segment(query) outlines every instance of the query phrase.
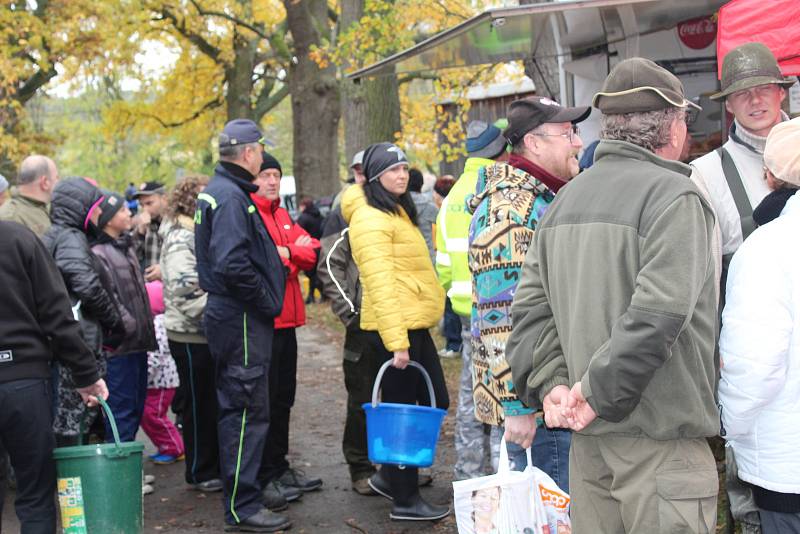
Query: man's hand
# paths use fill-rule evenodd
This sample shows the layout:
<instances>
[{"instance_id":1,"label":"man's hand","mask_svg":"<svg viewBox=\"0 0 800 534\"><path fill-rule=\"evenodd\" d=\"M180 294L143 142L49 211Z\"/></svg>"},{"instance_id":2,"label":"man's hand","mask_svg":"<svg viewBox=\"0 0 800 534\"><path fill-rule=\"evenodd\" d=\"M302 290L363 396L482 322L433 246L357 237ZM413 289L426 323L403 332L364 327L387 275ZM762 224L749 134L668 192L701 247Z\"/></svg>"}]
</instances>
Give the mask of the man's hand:
<instances>
[{"instance_id":1,"label":"man's hand","mask_svg":"<svg viewBox=\"0 0 800 534\"><path fill-rule=\"evenodd\" d=\"M295 242L296 245L301 246L310 246L311 244L311 240L310 236L306 235L300 235Z\"/></svg>"},{"instance_id":2,"label":"man's hand","mask_svg":"<svg viewBox=\"0 0 800 534\"><path fill-rule=\"evenodd\" d=\"M81 395L82 401L90 407L99 406L98 398L102 398L103 400L107 400L109 393L104 379L100 379L89 386L82 388L78 388L77 392Z\"/></svg>"},{"instance_id":3,"label":"man's hand","mask_svg":"<svg viewBox=\"0 0 800 534\"><path fill-rule=\"evenodd\" d=\"M161 269L159 264L153 264L145 269L144 277L147 282L149 282L162 279Z\"/></svg>"},{"instance_id":4,"label":"man's hand","mask_svg":"<svg viewBox=\"0 0 800 534\"><path fill-rule=\"evenodd\" d=\"M586 400L582 393L582 389L581 382L577 382L570 391L567 400L566 418L569 425L572 430L577 431L583 430L587 426L598 416Z\"/></svg>"},{"instance_id":5,"label":"man's hand","mask_svg":"<svg viewBox=\"0 0 800 534\"><path fill-rule=\"evenodd\" d=\"M401 351L395 351L393 360L392 364L395 368L402 369L406 368L410 359L408 350L403 350Z\"/></svg>"},{"instance_id":6,"label":"man's hand","mask_svg":"<svg viewBox=\"0 0 800 534\"><path fill-rule=\"evenodd\" d=\"M141 212L137 214L135 223L137 228L137 233L144 235L147 231L147 229L151 221L151 216L146 210L142 210Z\"/></svg>"},{"instance_id":7,"label":"man's hand","mask_svg":"<svg viewBox=\"0 0 800 534\"><path fill-rule=\"evenodd\" d=\"M291 255L290 256L290 252L288 248L284 246L277 246L277 249L280 257L289 260Z\"/></svg>"},{"instance_id":8,"label":"man's hand","mask_svg":"<svg viewBox=\"0 0 800 534\"><path fill-rule=\"evenodd\" d=\"M565 416L565 412L567 405L567 400L570 390L566 385L557 385L543 398L543 408L545 416L545 423L548 428L568 428L569 425Z\"/></svg>"},{"instance_id":9,"label":"man's hand","mask_svg":"<svg viewBox=\"0 0 800 534\"><path fill-rule=\"evenodd\" d=\"M522 415L505 417L504 428L505 428L504 437L507 441L515 443L526 449L531 446L535 436L536 428L536 417L534 413Z\"/></svg>"}]
</instances>

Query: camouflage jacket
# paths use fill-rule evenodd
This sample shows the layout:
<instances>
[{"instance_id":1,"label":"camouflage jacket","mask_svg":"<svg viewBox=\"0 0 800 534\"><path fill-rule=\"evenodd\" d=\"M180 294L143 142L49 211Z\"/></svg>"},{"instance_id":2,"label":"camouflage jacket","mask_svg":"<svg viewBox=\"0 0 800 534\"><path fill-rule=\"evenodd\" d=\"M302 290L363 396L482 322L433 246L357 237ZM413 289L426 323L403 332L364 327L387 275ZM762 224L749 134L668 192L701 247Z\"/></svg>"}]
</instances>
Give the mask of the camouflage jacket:
<instances>
[{"instance_id":1,"label":"camouflage jacket","mask_svg":"<svg viewBox=\"0 0 800 534\"><path fill-rule=\"evenodd\" d=\"M163 239L161 254L161 266L165 307L165 325L169 339L176 342L193 343L206 343L202 321L208 295L200 288L196 264L194 230L194 223L191 218L181 215L175 220L164 221L160 229Z\"/></svg>"}]
</instances>

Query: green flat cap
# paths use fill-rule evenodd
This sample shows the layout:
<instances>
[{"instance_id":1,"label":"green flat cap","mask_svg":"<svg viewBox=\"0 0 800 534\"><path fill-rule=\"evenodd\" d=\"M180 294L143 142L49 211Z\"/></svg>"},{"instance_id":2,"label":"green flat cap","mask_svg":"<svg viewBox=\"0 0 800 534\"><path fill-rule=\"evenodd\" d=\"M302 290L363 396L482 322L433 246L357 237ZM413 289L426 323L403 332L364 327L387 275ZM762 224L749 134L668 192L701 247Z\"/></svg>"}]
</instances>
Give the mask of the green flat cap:
<instances>
[{"instance_id":1,"label":"green flat cap","mask_svg":"<svg viewBox=\"0 0 800 534\"><path fill-rule=\"evenodd\" d=\"M768 47L761 43L751 42L739 46L729 51L723 60L721 84L721 91L709 97L713 100L720 100L735 92L762 85L773 84L789 87L793 85L795 81L784 79L775 57Z\"/></svg>"},{"instance_id":2,"label":"green flat cap","mask_svg":"<svg viewBox=\"0 0 800 534\"><path fill-rule=\"evenodd\" d=\"M601 90L593 98L592 105L606 115L654 111L671 107L684 108L691 106L699 110L699 106L686 99L681 81L674 75L651 60L639 57L622 60L611 71L605 81Z\"/></svg>"}]
</instances>

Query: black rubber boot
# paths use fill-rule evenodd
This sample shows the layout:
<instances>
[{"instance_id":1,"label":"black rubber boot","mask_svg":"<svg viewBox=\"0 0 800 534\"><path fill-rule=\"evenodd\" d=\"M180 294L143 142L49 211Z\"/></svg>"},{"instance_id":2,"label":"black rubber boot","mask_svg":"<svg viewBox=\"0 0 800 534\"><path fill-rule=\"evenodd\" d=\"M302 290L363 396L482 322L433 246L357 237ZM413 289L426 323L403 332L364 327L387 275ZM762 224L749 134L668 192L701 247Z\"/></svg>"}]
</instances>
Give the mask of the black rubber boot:
<instances>
[{"instance_id":1,"label":"black rubber boot","mask_svg":"<svg viewBox=\"0 0 800 534\"><path fill-rule=\"evenodd\" d=\"M416 521L437 520L447 516L450 512L449 507L436 506L428 503L420 496L418 484L418 468L408 468L402 469L395 466L383 466L381 470L389 481L390 493L394 497L392 510L389 517L394 520L411 520Z\"/></svg>"}]
</instances>

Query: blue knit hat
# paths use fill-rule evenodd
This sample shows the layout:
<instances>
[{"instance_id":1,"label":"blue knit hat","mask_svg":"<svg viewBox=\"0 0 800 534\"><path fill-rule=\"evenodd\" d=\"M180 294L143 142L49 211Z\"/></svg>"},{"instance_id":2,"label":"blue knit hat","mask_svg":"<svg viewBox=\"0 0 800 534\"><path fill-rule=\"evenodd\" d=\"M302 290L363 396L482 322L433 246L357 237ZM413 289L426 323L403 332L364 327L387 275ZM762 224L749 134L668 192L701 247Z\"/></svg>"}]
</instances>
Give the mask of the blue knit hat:
<instances>
[{"instance_id":1,"label":"blue knit hat","mask_svg":"<svg viewBox=\"0 0 800 534\"><path fill-rule=\"evenodd\" d=\"M477 120L470 122L467 126L467 134L466 147L469 157L486 158L492 158L503 152L507 143L506 139L503 137L502 132L497 126L488 124L483 121Z\"/></svg>"}]
</instances>

